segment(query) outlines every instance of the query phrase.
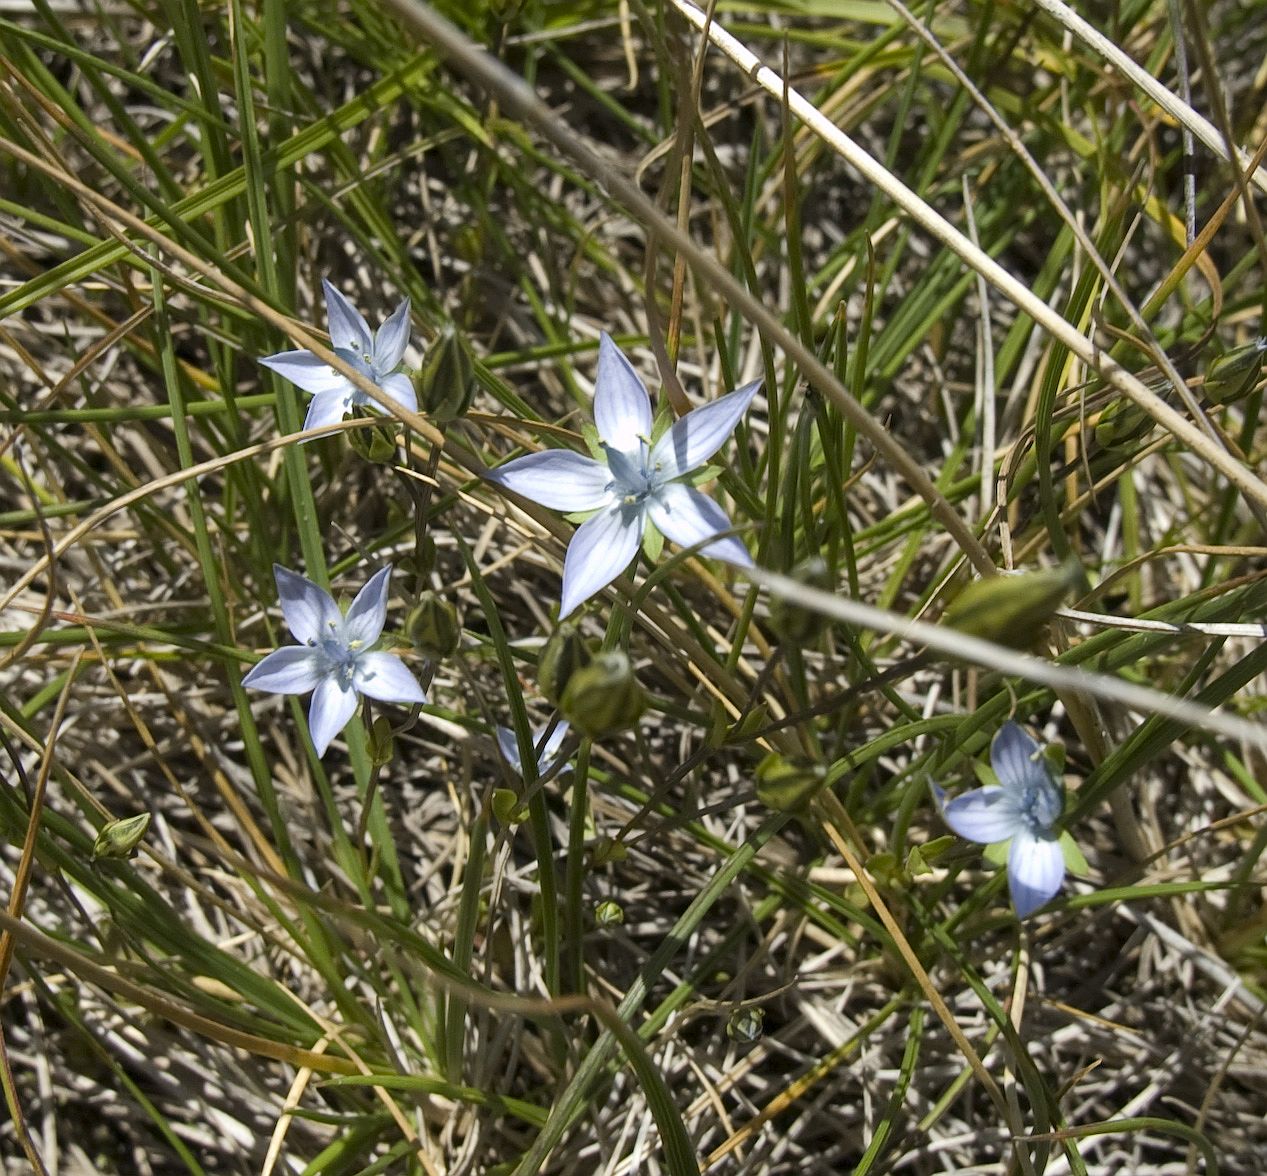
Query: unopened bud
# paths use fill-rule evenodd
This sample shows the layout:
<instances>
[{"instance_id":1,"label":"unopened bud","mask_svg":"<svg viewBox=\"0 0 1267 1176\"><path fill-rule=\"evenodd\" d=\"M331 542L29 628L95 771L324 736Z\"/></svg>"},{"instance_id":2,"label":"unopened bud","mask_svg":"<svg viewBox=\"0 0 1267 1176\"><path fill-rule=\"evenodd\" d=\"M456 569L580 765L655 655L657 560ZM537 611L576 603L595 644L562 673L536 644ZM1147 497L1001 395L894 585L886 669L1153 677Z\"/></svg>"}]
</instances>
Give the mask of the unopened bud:
<instances>
[{"instance_id":1,"label":"unopened bud","mask_svg":"<svg viewBox=\"0 0 1267 1176\"><path fill-rule=\"evenodd\" d=\"M543 646L538 663L538 683L544 696L554 705L558 705L571 678L577 671L590 663L592 655L576 625L570 622L562 622Z\"/></svg>"},{"instance_id":2,"label":"unopened bud","mask_svg":"<svg viewBox=\"0 0 1267 1176\"><path fill-rule=\"evenodd\" d=\"M1071 559L1059 567L1024 573L999 575L975 581L964 588L946 610L942 623L961 632L1016 649L1025 649L1034 645L1046 623L1082 578L1083 572L1075 560Z\"/></svg>"},{"instance_id":3,"label":"unopened bud","mask_svg":"<svg viewBox=\"0 0 1267 1176\"><path fill-rule=\"evenodd\" d=\"M1260 337L1251 343L1235 348L1216 358L1208 365L1203 385L1204 395L1212 404L1227 404L1247 396L1258 382L1267 352L1267 338Z\"/></svg>"},{"instance_id":4,"label":"unopened bud","mask_svg":"<svg viewBox=\"0 0 1267 1176\"><path fill-rule=\"evenodd\" d=\"M491 807L494 814L500 823L508 826L522 823L529 815L527 807L523 804L520 797L513 789L499 788L494 790Z\"/></svg>"},{"instance_id":5,"label":"unopened bud","mask_svg":"<svg viewBox=\"0 0 1267 1176\"><path fill-rule=\"evenodd\" d=\"M560 705L565 717L581 732L592 738L625 730L635 725L646 708L646 695L635 677L629 657L623 651L610 651L596 655L592 661L572 674L563 693Z\"/></svg>"},{"instance_id":6,"label":"unopened bud","mask_svg":"<svg viewBox=\"0 0 1267 1176\"><path fill-rule=\"evenodd\" d=\"M369 731L368 748L370 759L374 767L381 767L391 762L394 750L394 736L391 722L385 715L378 715L374 719Z\"/></svg>"},{"instance_id":7,"label":"unopened bud","mask_svg":"<svg viewBox=\"0 0 1267 1176\"><path fill-rule=\"evenodd\" d=\"M439 660L452 655L459 648L461 640L461 627L455 605L435 592L428 590L419 595L418 601L408 614L405 624L406 635L415 648L432 660Z\"/></svg>"},{"instance_id":8,"label":"unopened bud","mask_svg":"<svg viewBox=\"0 0 1267 1176\"><path fill-rule=\"evenodd\" d=\"M1107 450L1122 449L1143 438L1153 427L1153 418L1141 407L1130 400L1124 398L1111 402L1101 414L1094 431L1095 438L1101 447Z\"/></svg>"},{"instance_id":9,"label":"unopened bud","mask_svg":"<svg viewBox=\"0 0 1267 1176\"><path fill-rule=\"evenodd\" d=\"M624 920L624 912L620 904L612 900L608 900L598 904L594 911L596 924L600 927L607 927L621 925Z\"/></svg>"},{"instance_id":10,"label":"unopened bud","mask_svg":"<svg viewBox=\"0 0 1267 1176\"><path fill-rule=\"evenodd\" d=\"M434 420L443 423L462 417L468 411L477 387L474 365L468 345L452 324L447 324L428 351L424 362L415 379L420 409Z\"/></svg>"},{"instance_id":11,"label":"unopened bud","mask_svg":"<svg viewBox=\"0 0 1267 1176\"><path fill-rule=\"evenodd\" d=\"M622 841L608 836L600 836L594 843L590 851L590 865L596 868L625 861L628 855L627 845Z\"/></svg>"},{"instance_id":12,"label":"unopened bud","mask_svg":"<svg viewBox=\"0 0 1267 1176\"><path fill-rule=\"evenodd\" d=\"M94 843L91 856L94 861L100 858L127 858L132 856L147 830L151 820L151 813L145 812L132 817L109 821L98 833Z\"/></svg>"},{"instance_id":13,"label":"unopened bud","mask_svg":"<svg viewBox=\"0 0 1267 1176\"><path fill-rule=\"evenodd\" d=\"M756 771L758 800L769 808L782 812L799 812L806 808L809 802L822 786L826 777L826 768L823 764L803 758L772 752L761 761Z\"/></svg>"},{"instance_id":14,"label":"unopened bud","mask_svg":"<svg viewBox=\"0 0 1267 1176\"><path fill-rule=\"evenodd\" d=\"M759 1008L742 1008L733 1013L726 1023L726 1035L738 1044L749 1045L757 1041L763 1034L764 1012Z\"/></svg>"},{"instance_id":15,"label":"unopened bud","mask_svg":"<svg viewBox=\"0 0 1267 1176\"><path fill-rule=\"evenodd\" d=\"M808 644L820 635L830 620L819 612L800 603L793 596L785 597L780 596L773 600L770 607L770 624L773 631L786 643L800 645ZM820 557L813 557L803 562L791 571L791 576L809 587L825 591L830 590L833 586L826 562Z\"/></svg>"}]
</instances>

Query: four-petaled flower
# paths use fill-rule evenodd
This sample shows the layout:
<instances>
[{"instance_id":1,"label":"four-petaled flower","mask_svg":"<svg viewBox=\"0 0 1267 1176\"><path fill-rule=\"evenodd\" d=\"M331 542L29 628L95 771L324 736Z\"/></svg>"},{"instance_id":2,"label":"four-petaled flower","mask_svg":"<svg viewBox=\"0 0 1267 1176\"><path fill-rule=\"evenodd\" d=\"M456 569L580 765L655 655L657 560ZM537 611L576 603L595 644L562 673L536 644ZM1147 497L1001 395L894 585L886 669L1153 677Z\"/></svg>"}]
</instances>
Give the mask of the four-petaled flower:
<instances>
[{"instance_id":1,"label":"four-petaled flower","mask_svg":"<svg viewBox=\"0 0 1267 1176\"><path fill-rule=\"evenodd\" d=\"M560 619L619 576L636 554L648 521L664 536L683 547L694 547L731 528L725 512L699 491L679 480L708 461L734 429L761 385L760 379L682 416L655 443L651 443L652 409L646 387L617 345L605 333L601 336L593 408L604 460L557 448L529 454L487 473L486 478L545 507L565 512L596 512L577 529L565 555ZM748 551L737 538L727 535L703 546L701 554L745 566L753 564Z\"/></svg>"},{"instance_id":2,"label":"four-petaled flower","mask_svg":"<svg viewBox=\"0 0 1267 1176\"><path fill-rule=\"evenodd\" d=\"M406 297L373 334L364 318L328 280L322 280L327 310L327 323L333 351L354 369L380 388L387 396L412 412L418 409L412 381L398 370L410 338L410 300ZM307 350L292 350L261 358L259 362L275 371L313 397L303 426L306 430L339 422L355 405L382 410L348 378Z\"/></svg>"},{"instance_id":3,"label":"four-petaled flower","mask_svg":"<svg viewBox=\"0 0 1267 1176\"><path fill-rule=\"evenodd\" d=\"M426 703L424 692L398 655L372 650L384 630L391 566L381 569L362 587L344 616L329 593L305 577L274 564L274 571L283 615L292 634L303 644L283 647L265 656L243 679L244 686L281 694L313 693L309 711L310 737L319 756L323 756L333 738L343 729L356 711L358 693L382 701L406 705Z\"/></svg>"},{"instance_id":4,"label":"four-petaled flower","mask_svg":"<svg viewBox=\"0 0 1267 1176\"><path fill-rule=\"evenodd\" d=\"M948 826L959 836L982 844L1010 842L1007 861L1009 887L1016 912L1022 919L1050 900L1059 890L1065 874L1065 860L1057 824L1063 808L1063 789L1044 760L1040 745L1016 723L1008 722L996 733L991 746L991 765L1000 784L981 787L946 802L941 789L934 787L934 793Z\"/></svg>"},{"instance_id":5,"label":"four-petaled flower","mask_svg":"<svg viewBox=\"0 0 1267 1176\"><path fill-rule=\"evenodd\" d=\"M542 743L547 727L532 729L532 744L537 753L537 777L546 776L555 766L559 749L569 730L569 723L565 720L558 720L548 738ZM496 734L499 748L504 758L519 776L523 777L523 764L515 731L510 727L498 726Z\"/></svg>"}]
</instances>

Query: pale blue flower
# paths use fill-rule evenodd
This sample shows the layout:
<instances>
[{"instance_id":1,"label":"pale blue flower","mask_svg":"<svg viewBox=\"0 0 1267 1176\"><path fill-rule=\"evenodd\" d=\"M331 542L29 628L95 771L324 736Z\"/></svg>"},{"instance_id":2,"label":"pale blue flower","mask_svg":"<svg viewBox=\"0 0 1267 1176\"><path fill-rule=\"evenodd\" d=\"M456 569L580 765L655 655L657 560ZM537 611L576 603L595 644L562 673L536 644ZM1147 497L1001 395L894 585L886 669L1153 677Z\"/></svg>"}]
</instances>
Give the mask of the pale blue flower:
<instances>
[{"instance_id":1,"label":"pale blue flower","mask_svg":"<svg viewBox=\"0 0 1267 1176\"><path fill-rule=\"evenodd\" d=\"M1016 911L1022 919L1049 901L1060 889L1066 869L1058 823L1063 807L1063 789L1043 757L1040 745L1016 723L1008 722L996 733L991 746L991 765L1000 784L981 787L946 802L940 788L933 789L947 823L957 835L982 844L1010 842L1007 860L1009 888Z\"/></svg>"},{"instance_id":2,"label":"pale blue flower","mask_svg":"<svg viewBox=\"0 0 1267 1176\"><path fill-rule=\"evenodd\" d=\"M560 719L543 745L541 741L549 725L534 729L531 733L532 743L537 755L537 775L541 777L551 773L558 760L558 752L569 730L569 722ZM523 764L515 731L510 727L498 726L496 735L499 748L504 758L519 776L523 777Z\"/></svg>"},{"instance_id":3,"label":"pale blue flower","mask_svg":"<svg viewBox=\"0 0 1267 1176\"><path fill-rule=\"evenodd\" d=\"M731 529L730 519L711 499L679 479L707 463L734 429L762 384L760 379L684 415L652 444L652 409L646 386L616 344L605 333L601 335L593 408L603 456L602 461L567 450L550 449L518 458L486 474L487 479L548 508L566 512L596 512L577 529L565 556L560 619L607 585L626 568L636 554L648 521L669 540L689 548ZM726 536L704 545L701 554L747 567L753 565L748 551L736 537Z\"/></svg>"},{"instance_id":4,"label":"pale blue flower","mask_svg":"<svg viewBox=\"0 0 1267 1176\"><path fill-rule=\"evenodd\" d=\"M344 728L357 709L359 693L380 701L409 705L426 703L424 692L398 655L373 651L385 625L391 567L382 568L362 587L344 616L329 593L305 577L274 564L274 571L283 615L291 632L302 644L280 648L262 659L243 679L243 686L281 694L313 693L309 711L310 734L318 755L322 756L335 736Z\"/></svg>"},{"instance_id":5,"label":"pale blue flower","mask_svg":"<svg viewBox=\"0 0 1267 1176\"><path fill-rule=\"evenodd\" d=\"M364 318L328 280L321 280L327 309L327 324L334 353L408 411L417 411L417 399L411 379L398 371L410 339L410 300L406 297L374 334ZM262 358L258 361L313 396L303 428L310 429L338 422L355 406L382 409L349 379L308 350L292 350Z\"/></svg>"}]
</instances>

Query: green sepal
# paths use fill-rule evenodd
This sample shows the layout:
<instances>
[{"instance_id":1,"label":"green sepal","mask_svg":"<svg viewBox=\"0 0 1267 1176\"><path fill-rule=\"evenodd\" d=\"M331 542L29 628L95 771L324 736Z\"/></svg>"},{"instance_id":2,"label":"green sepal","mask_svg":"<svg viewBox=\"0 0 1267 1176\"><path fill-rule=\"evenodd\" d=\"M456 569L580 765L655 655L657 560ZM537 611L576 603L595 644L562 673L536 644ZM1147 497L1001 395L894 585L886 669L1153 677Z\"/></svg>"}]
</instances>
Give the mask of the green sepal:
<instances>
[{"instance_id":1,"label":"green sepal","mask_svg":"<svg viewBox=\"0 0 1267 1176\"><path fill-rule=\"evenodd\" d=\"M974 761L972 766L975 776L982 786L989 787L995 787L1000 786L1000 782L991 765L982 761Z\"/></svg>"},{"instance_id":2,"label":"green sepal","mask_svg":"<svg viewBox=\"0 0 1267 1176\"><path fill-rule=\"evenodd\" d=\"M642 548L648 559L653 563L658 561L663 550L664 538L657 528L652 525L647 525L642 536Z\"/></svg>"},{"instance_id":3,"label":"green sepal","mask_svg":"<svg viewBox=\"0 0 1267 1176\"><path fill-rule=\"evenodd\" d=\"M758 801L773 810L783 812L800 812L805 810L814 796L825 783L827 772L823 764L800 757L786 756L772 751L761 761L756 771Z\"/></svg>"},{"instance_id":4,"label":"green sepal","mask_svg":"<svg viewBox=\"0 0 1267 1176\"><path fill-rule=\"evenodd\" d=\"M933 873L932 863L956 841L955 837L943 836L925 844L912 847L908 853L905 864L905 873L912 878Z\"/></svg>"},{"instance_id":5,"label":"green sepal","mask_svg":"<svg viewBox=\"0 0 1267 1176\"><path fill-rule=\"evenodd\" d=\"M692 486L697 486L717 479L723 471L723 467L712 464L708 464L690 472L683 478L678 480Z\"/></svg>"},{"instance_id":6,"label":"green sepal","mask_svg":"<svg viewBox=\"0 0 1267 1176\"><path fill-rule=\"evenodd\" d=\"M1062 831L1059 838L1059 843L1067 871L1075 876L1082 877L1086 876L1089 871L1088 863L1080 848L1072 836L1068 831Z\"/></svg>"},{"instance_id":7,"label":"green sepal","mask_svg":"<svg viewBox=\"0 0 1267 1176\"><path fill-rule=\"evenodd\" d=\"M959 843L960 839L953 835L943 835L932 839L920 846L914 847L908 857L908 867L914 875L917 871L910 865L917 852L921 861L927 869L928 864L935 861Z\"/></svg>"},{"instance_id":8,"label":"green sepal","mask_svg":"<svg viewBox=\"0 0 1267 1176\"><path fill-rule=\"evenodd\" d=\"M901 876L896 855L888 850L871 855L866 862L867 872L874 878L886 882L890 882Z\"/></svg>"},{"instance_id":9,"label":"green sepal","mask_svg":"<svg viewBox=\"0 0 1267 1176\"><path fill-rule=\"evenodd\" d=\"M1005 840L988 844L982 853L988 863L996 867L1002 868L1006 866L1011 842L1010 838Z\"/></svg>"}]
</instances>

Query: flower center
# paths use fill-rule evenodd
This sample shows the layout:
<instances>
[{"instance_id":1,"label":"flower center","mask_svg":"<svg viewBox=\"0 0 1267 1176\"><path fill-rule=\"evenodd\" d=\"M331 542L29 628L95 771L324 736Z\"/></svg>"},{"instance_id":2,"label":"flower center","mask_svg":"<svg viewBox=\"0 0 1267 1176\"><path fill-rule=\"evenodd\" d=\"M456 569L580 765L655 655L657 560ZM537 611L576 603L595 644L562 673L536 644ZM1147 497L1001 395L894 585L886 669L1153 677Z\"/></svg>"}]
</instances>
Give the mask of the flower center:
<instances>
[{"instance_id":1,"label":"flower center","mask_svg":"<svg viewBox=\"0 0 1267 1176\"><path fill-rule=\"evenodd\" d=\"M333 677L342 690L352 689L354 672L362 651L363 642L355 640L348 643L332 624L328 634L323 636L318 640L310 643L315 646L322 660L323 672L328 676Z\"/></svg>"},{"instance_id":2,"label":"flower center","mask_svg":"<svg viewBox=\"0 0 1267 1176\"><path fill-rule=\"evenodd\" d=\"M1030 782L1024 787L1017 806L1022 820L1031 834L1038 835L1049 835L1061 813L1062 799L1059 788L1050 780Z\"/></svg>"},{"instance_id":3,"label":"flower center","mask_svg":"<svg viewBox=\"0 0 1267 1176\"><path fill-rule=\"evenodd\" d=\"M635 453L619 450L607 444L603 445L612 478L607 488L619 497L624 506L638 506L657 493L664 482L659 463L652 465L650 461L650 444L645 438L639 438L639 450Z\"/></svg>"}]
</instances>

